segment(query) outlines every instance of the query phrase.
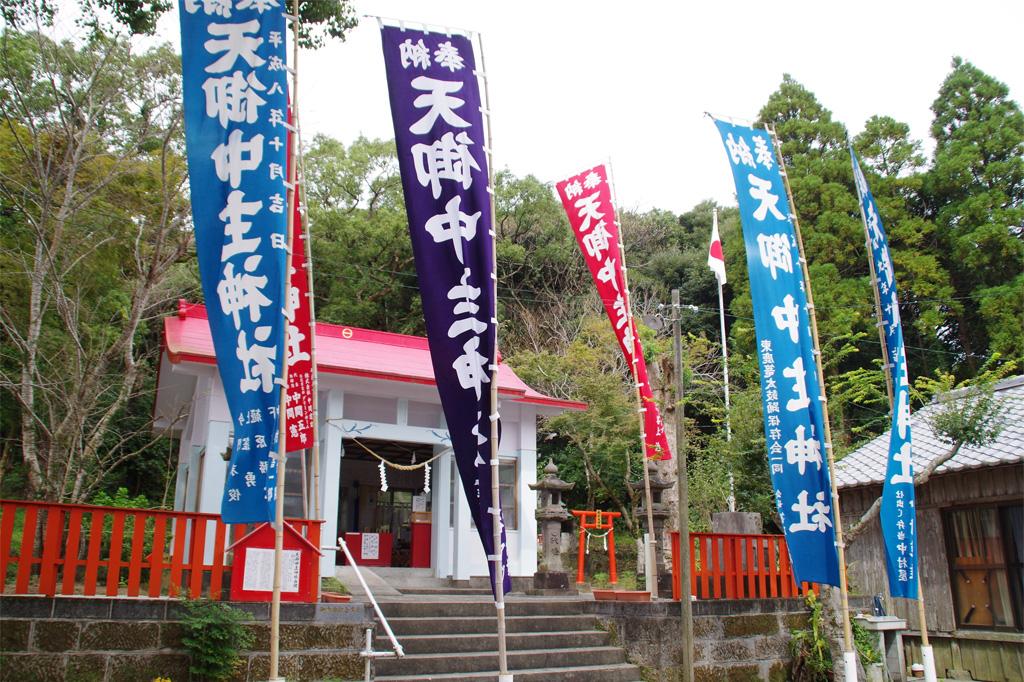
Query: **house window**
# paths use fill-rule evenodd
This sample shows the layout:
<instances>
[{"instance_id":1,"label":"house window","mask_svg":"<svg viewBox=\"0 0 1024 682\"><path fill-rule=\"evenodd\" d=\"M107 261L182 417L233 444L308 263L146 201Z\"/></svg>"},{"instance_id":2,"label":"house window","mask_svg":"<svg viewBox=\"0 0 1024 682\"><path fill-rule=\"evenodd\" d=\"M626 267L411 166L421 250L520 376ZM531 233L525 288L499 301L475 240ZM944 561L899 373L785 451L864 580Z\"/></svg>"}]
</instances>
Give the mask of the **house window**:
<instances>
[{"instance_id":1,"label":"house window","mask_svg":"<svg viewBox=\"0 0 1024 682\"><path fill-rule=\"evenodd\" d=\"M507 531L518 531L518 510L519 506L518 493L518 460L501 458L499 462L499 483L502 511ZM449 526L453 526L456 494L456 486L461 485L453 454L451 468L451 483L449 503L450 507ZM476 528L471 517L470 526Z\"/></svg>"},{"instance_id":2,"label":"house window","mask_svg":"<svg viewBox=\"0 0 1024 682\"><path fill-rule=\"evenodd\" d=\"M506 530L513 531L518 530L518 476L517 459L499 459L499 485L502 511Z\"/></svg>"},{"instance_id":3,"label":"house window","mask_svg":"<svg viewBox=\"0 0 1024 682\"><path fill-rule=\"evenodd\" d=\"M304 502L304 497L308 494L311 483L310 473L312 449L304 449L299 451L288 453L286 464L286 471L284 497L284 513L286 518L303 519L312 518L313 514L308 501Z\"/></svg>"},{"instance_id":4,"label":"house window","mask_svg":"<svg viewBox=\"0 0 1024 682\"><path fill-rule=\"evenodd\" d=\"M1024 506L1007 506L948 510L944 516L955 614L958 626L995 629L1002 628L1021 628L1022 563L1024 563Z\"/></svg>"}]
</instances>

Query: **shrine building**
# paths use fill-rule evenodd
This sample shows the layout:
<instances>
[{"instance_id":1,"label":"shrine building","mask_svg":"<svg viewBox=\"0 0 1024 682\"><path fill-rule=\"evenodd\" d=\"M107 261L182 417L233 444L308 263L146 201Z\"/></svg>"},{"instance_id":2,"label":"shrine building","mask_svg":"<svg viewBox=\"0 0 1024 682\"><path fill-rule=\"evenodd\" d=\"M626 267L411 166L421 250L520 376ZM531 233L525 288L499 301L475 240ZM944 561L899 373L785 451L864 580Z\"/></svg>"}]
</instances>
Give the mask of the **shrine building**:
<instances>
[{"instance_id":1,"label":"shrine building","mask_svg":"<svg viewBox=\"0 0 1024 682\"><path fill-rule=\"evenodd\" d=\"M349 537L352 551L367 554L367 565L430 567L435 577L461 580L488 574L485 558L457 472L436 387L426 338L318 322L316 334L319 413L319 503L323 517L322 545L330 545L339 534L360 533ZM220 514L233 423L219 378L205 306L180 302L178 313L163 319L162 345L153 428L179 439L174 510ZM586 404L545 396L525 384L508 365L499 363L499 408L502 420L499 474L511 576L532 576L537 568L536 494L528 485L537 481L536 450L537 418L586 408ZM314 518L312 450L288 455L284 514L290 518ZM323 551L322 575L334 575L334 565L344 563L341 551ZM406 469L385 466L386 490L382 490L381 459ZM429 467L409 468L429 461Z\"/></svg>"}]
</instances>

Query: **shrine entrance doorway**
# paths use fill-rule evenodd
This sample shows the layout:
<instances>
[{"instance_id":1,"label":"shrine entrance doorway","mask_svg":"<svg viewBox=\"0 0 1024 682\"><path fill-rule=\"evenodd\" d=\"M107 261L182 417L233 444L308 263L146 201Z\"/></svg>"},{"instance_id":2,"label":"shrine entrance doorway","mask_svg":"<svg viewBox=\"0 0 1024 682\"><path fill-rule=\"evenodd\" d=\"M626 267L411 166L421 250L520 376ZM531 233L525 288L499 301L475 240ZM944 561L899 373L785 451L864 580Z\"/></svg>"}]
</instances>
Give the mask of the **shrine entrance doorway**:
<instances>
[{"instance_id":1,"label":"shrine entrance doorway","mask_svg":"<svg viewBox=\"0 0 1024 682\"><path fill-rule=\"evenodd\" d=\"M344 534L357 562L361 565L426 568L431 566L431 528L433 504L433 472L422 465L434 456L435 446L431 444L409 443L368 438L345 438L343 442L344 455L341 461L337 526L339 534ZM344 564L344 554L337 553L337 564Z\"/></svg>"}]
</instances>

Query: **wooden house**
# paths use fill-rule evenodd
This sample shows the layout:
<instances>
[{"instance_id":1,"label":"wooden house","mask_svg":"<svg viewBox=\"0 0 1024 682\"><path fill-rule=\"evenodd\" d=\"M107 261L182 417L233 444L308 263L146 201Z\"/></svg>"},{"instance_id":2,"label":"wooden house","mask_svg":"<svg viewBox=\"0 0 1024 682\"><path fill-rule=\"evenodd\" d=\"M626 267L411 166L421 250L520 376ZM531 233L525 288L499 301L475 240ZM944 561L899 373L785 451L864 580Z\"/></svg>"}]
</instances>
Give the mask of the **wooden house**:
<instances>
[{"instance_id":1,"label":"wooden house","mask_svg":"<svg viewBox=\"0 0 1024 682\"><path fill-rule=\"evenodd\" d=\"M994 393L1002 405L1001 430L996 440L982 447L965 447L935 470L929 481L916 489L920 573L929 630L939 677L982 680L1024 680L1024 460L1024 375L999 382ZM889 613L907 619L909 631L904 637L906 661L919 661L920 628L916 603L907 600L889 598L881 532L877 521L846 548L852 593L885 595ZM888 431L840 460L836 472L844 527L850 528L881 494L889 442ZM931 462L949 452L952 445L936 436L929 419L940 407L934 402L911 416L915 471L922 471Z\"/></svg>"}]
</instances>

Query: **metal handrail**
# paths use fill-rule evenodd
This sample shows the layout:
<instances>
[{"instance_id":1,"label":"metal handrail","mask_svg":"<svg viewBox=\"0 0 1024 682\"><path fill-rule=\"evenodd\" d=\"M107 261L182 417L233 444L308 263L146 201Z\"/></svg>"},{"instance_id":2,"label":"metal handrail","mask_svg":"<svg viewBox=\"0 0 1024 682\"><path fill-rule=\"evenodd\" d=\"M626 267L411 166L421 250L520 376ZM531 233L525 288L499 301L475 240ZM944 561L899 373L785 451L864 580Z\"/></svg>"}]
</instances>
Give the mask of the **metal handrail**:
<instances>
[{"instance_id":1,"label":"metal handrail","mask_svg":"<svg viewBox=\"0 0 1024 682\"><path fill-rule=\"evenodd\" d=\"M348 563L353 568L359 582L370 602L393 647L393 652L376 652L372 650L372 629L367 629L365 649L359 653L366 659L365 668L365 680L369 682L371 678L371 663L373 658L377 658L395 656L401 658L405 656L404 650L398 641L366 582L343 537L339 536L338 543L346 558Z\"/></svg>"}]
</instances>

